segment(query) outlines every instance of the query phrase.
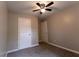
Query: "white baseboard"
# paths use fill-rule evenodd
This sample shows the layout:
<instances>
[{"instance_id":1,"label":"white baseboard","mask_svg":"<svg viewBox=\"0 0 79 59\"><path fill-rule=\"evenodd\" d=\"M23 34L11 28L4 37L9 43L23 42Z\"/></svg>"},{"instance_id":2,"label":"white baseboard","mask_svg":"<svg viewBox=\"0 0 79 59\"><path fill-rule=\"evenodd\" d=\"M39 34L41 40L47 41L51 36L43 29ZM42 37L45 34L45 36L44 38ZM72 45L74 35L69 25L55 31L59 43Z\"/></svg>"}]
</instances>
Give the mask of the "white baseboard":
<instances>
[{"instance_id":1,"label":"white baseboard","mask_svg":"<svg viewBox=\"0 0 79 59\"><path fill-rule=\"evenodd\" d=\"M19 49L14 49L6 52L8 53L6 54L10 53L15 52L26 48L17 48ZM34 47L39 45L40 44L35 44L33 45L32 45L28 47L25 47L28 48Z\"/></svg>"},{"instance_id":2,"label":"white baseboard","mask_svg":"<svg viewBox=\"0 0 79 59\"><path fill-rule=\"evenodd\" d=\"M53 43L45 42L53 46L55 46L59 48L64 49L71 52L78 54L79 54L79 51L74 50L61 46Z\"/></svg>"}]
</instances>

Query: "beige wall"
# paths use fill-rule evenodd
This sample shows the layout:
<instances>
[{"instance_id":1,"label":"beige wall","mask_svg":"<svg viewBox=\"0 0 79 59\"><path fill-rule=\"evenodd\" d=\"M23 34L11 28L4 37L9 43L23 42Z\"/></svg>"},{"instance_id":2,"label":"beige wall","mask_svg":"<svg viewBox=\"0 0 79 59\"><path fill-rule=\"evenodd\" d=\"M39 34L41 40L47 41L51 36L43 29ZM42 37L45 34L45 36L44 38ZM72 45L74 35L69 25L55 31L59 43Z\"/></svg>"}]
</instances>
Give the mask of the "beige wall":
<instances>
[{"instance_id":1,"label":"beige wall","mask_svg":"<svg viewBox=\"0 0 79 59\"><path fill-rule=\"evenodd\" d=\"M0 56L1 56L5 55L3 54L6 53L6 48L7 36L7 9L6 2L0 2Z\"/></svg>"},{"instance_id":2,"label":"beige wall","mask_svg":"<svg viewBox=\"0 0 79 59\"><path fill-rule=\"evenodd\" d=\"M39 32L38 27L39 29L38 24L38 18L36 17L31 17L32 19L31 20L32 32L32 44L35 45L33 44L38 44L39 40L39 36L38 38L39 34L38 30Z\"/></svg>"},{"instance_id":3,"label":"beige wall","mask_svg":"<svg viewBox=\"0 0 79 59\"><path fill-rule=\"evenodd\" d=\"M8 50L17 49L18 47L18 16L14 13L9 12L8 15L9 15L8 24Z\"/></svg>"},{"instance_id":4,"label":"beige wall","mask_svg":"<svg viewBox=\"0 0 79 59\"><path fill-rule=\"evenodd\" d=\"M18 36L18 17L23 17L30 18L32 22L32 32L33 36L32 39L33 37L32 44L37 44L38 42L38 18L34 16L31 15L21 14L10 12L9 11L9 15L8 26L9 26L8 29L8 51L9 51L13 50L18 49L18 39L19 41Z\"/></svg>"},{"instance_id":5,"label":"beige wall","mask_svg":"<svg viewBox=\"0 0 79 59\"><path fill-rule=\"evenodd\" d=\"M38 34L39 36L38 37L40 43L41 41L41 21L38 17Z\"/></svg>"},{"instance_id":6,"label":"beige wall","mask_svg":"<svg viewBox=\"0 0 79 59\"><path fill-rule=\"evenodd\" d=\"M48 26L48 30L49 42L52 43L65 47L71 49L78 51L79 51L79 5L74 5L76 6L69 7L59 12L53 14L47 18Z\"/></svg>"}]
</instances>

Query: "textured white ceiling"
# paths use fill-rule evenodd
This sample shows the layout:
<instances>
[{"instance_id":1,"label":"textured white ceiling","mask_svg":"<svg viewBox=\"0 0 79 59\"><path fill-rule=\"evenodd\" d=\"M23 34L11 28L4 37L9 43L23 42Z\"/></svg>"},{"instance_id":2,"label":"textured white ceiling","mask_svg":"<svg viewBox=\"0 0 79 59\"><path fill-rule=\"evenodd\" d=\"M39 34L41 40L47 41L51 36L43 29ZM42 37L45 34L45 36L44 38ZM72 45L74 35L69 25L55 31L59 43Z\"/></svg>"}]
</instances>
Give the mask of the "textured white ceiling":
<instances>
[{"instance_id":1,"label":"textured white ceiling","mask_svg":"<svg viewBox=\"0 0 79 59\"><path fill-rule=\"evenodd\" d=\"M7 3L8 5L8 9L11 11L19 13L29 14L37 16L41 18L43 18L53 13L54 12L64 9L64 8L74 4L79 3L78 1L54 1L54 4L49 7L50 8L54 9L52 11L52 12L47 11L41 15L40 16L39 11L35 12L32 12L32 10L40 8L35 4L38 2L47 4L52 1L9 1Z\"/></svg>"}]
</instances>

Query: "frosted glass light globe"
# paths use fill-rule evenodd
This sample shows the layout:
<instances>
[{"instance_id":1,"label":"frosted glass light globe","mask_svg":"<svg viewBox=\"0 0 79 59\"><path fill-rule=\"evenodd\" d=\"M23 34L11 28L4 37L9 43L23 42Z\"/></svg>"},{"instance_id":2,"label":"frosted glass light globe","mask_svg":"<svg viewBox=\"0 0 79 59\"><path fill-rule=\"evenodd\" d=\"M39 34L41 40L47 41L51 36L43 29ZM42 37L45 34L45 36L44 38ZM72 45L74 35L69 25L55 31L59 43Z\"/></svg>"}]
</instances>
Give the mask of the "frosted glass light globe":
<instances>
[{"instance_id":1,"label":"frosted glass light globe","mask_svg":"<svg viewBox=\"0 0 79 59\"><path fill-rule=\"evenodd\" d=\"M46 9L41 9L41 13L42 11L44 14L45 10Z\"/></svg>"}]
</instances>

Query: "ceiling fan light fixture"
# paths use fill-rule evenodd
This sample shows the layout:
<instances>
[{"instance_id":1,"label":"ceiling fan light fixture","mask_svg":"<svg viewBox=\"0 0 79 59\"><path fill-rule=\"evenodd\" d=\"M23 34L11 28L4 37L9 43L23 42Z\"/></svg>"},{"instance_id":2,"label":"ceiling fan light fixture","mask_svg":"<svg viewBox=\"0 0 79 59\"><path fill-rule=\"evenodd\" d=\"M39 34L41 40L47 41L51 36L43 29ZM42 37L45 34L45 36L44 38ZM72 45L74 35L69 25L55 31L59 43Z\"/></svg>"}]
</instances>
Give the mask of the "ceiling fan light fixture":
<instances>
[{"instance_id":1,"label":"ceiling fan light fixture","mask_svg":"<svg viewBox=\"0 0 79 59\"><path fill-rule=\"evenodd\" d=\"M35 4L41 8L34 10L33 11L33 12L38 11L40 10L40 14L44 13L46 11L52 11L52 9L46 8L52 5L53 4L55 3L53 2L51 2L47 4L44 3L46 2L42 3L44 2L40 3L39 2Z\"/></svg>"},{"instance_id":2,"label":"ceiling fan light fixture","mask_svg":"<svg viewBox=\"0 0 79 59\"><path fill-rule=\"evenodd\" d=\"M41 9L41 13L42 11L44 14L45 10L46 9Z\"/></svg>"}]
</instances>

